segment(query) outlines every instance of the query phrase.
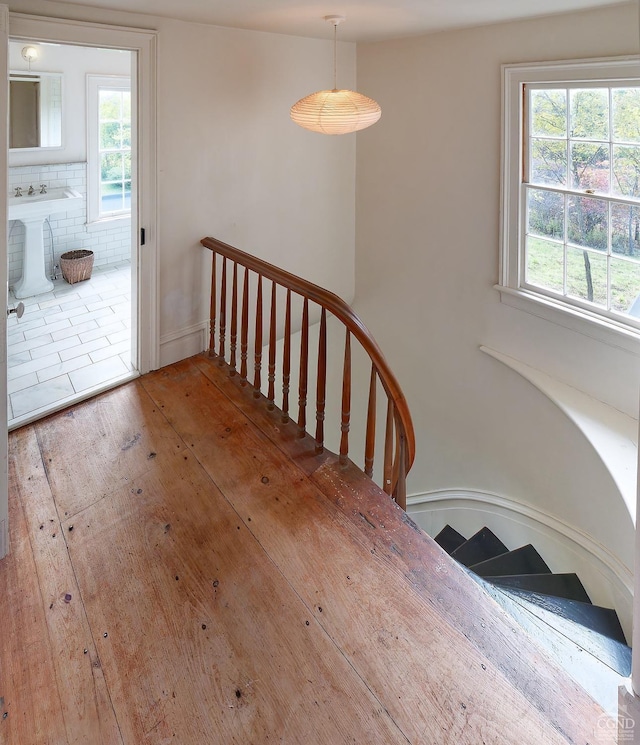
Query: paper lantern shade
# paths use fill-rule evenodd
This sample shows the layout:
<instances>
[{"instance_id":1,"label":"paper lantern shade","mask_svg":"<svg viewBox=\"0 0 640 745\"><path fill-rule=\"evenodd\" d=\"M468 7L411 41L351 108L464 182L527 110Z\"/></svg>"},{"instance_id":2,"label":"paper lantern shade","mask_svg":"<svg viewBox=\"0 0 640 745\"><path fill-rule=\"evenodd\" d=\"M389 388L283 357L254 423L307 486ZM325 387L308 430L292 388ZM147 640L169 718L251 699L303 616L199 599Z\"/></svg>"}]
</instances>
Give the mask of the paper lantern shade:
<instances>
[{"instance_id":1,"label":"paper lantern shade","mask_svg":"<svg viewBox=\"0 0 640 745\"><path fill-rule=\"evenodd\" d=\"M381 109L377 102L370 98L354 91L353 90L320 90L303 98L291 107L290 117L295 123L306 129L320 133L334 135L346 134L366 128L377 122L381 116Z\"/></svg>"}]
</instances>

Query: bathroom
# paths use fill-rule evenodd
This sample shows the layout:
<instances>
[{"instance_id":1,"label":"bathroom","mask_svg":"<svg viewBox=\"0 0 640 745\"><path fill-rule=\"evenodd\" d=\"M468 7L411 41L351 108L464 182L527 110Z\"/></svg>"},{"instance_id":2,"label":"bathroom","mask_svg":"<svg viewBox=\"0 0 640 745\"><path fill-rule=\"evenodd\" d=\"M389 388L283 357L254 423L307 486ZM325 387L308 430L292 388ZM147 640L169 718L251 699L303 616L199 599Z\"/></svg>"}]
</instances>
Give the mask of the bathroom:
<instances>
[{"instance_id":1,"label":"bathroom","mask_svg":"<svg viewBox=\"0 0 640 745\"><path fill-rule=\"evenodd\" d=\"M8 393L9 429L14 428L134 376L136 345L131 298L132 225L137 225L132 210L132 156L136 143L132 141L131 76L133 55L128 51L19 40L10 41L10 139L8 192L10 204L27 205L29 199L44 199L65 189L75 197L66 211L60 205L38 223L29 240L31 253L33 233L40 242L35 255L43 278L39 285L24 284L31 258L25 263L26 221L12 220L10 207L8 230L8 263L9 307L19 309L18 302L24 304L24 314L11 313L8 320ZM89 277L69 285L64 276L61 255L80 250L94 254ZM34 102L35 124L26 124L21 115L30 96Z\"/></svg>"}]
</instances>

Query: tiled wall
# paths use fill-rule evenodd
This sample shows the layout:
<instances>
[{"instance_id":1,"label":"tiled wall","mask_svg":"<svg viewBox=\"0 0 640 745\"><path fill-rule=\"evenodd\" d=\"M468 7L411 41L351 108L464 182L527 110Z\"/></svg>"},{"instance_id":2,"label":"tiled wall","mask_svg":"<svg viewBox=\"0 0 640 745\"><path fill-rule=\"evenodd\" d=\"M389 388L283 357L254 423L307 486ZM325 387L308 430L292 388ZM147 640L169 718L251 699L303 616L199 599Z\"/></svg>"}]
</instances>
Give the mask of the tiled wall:
<instances>
[{"instance_id":1,"label":"tiled wall","mask_svg":"<svg viewBox=\"0 0 640 745\"><path fill-rule=\"evenodd\" d=\"M129 221L119 222L117 227L98 228L95 224L87 230L86 219L86 163L48 165L13 167L9 169L9 194L15 193L15 187L20 186L26 194L30 184L39 189L41 184L46 184L48 188L68 186L73 188L85 197L85 202L81 209L51 216L44 226L45 264L47 276L53 276L55 266L59 264L59 255L69 250L86 249L93 251L95 267L131 259L131 229ZM24 238L24 227L19 221L10 221L8 246L9 260L9 286L13 285L21 276Z\"/></svg>"}]
</instances>

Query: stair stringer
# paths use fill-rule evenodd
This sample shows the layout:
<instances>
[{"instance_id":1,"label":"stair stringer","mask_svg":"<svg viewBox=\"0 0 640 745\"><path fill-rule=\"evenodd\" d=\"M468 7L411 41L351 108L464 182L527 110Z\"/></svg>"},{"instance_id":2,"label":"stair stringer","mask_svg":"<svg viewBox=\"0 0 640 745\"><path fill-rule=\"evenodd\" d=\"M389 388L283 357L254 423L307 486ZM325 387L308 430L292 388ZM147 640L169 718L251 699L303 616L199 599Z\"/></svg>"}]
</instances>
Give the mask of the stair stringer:
<instances>
[{"instance_id":1,"label":"stair stringer","mask_svg":"<svg viewBox=\"0 0 640 745\"><path fill-rule=\"evenodd\" d=\"M590 536L549 513L495 494L465 490L441 490L408 497L407 511L414 521L433 538L447 523L463 534L470 535L486 526L496 533L510 550L531 542L544 557L552 572L575 572L580 578L594 604L615 609L627 639L631 639L633 604L633 577L631 572L618 558Z\"/></svg>"}]
</instances>

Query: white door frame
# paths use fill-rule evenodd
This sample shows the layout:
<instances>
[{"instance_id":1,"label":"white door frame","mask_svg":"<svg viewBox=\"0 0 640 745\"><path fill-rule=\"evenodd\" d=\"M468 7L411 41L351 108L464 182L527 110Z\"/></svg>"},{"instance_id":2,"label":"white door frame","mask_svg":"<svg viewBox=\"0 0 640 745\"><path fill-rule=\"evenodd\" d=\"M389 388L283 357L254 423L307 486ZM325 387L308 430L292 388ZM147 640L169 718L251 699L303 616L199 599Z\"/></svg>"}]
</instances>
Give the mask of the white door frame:
<instances>
[{"instance_id":1,"label":"white door frame","mask_svg":"<svg viewBox=\"0 0 640 745\"><path fill-rule=\"evenodd\" d=\"M0 150L0 177L5 185L4 194L7 194L8 178L7 160L8 156L8 129L7 125L8 105L8 37L9 11L7 6L0 4L0 78L4 81L3 92L0 98L0 138L5 144ZM0 558L6 555L9 549L8 524L8 432L6 424L0 430ZM0 307L0 421L7 422L7 335L6 312ZM8 280L7 257L7 199L0 199L0 224L6 227L0 232L0 285L3 289L4 301L4 308L7 308L7 284Z\"/></svg>"},{"instance_id":2,"label":"white door frame","mask_svg":"<svg viewBox=\"0 0 640 745\"><path fill-rule=\"evenodd\" d=\"M26 40L129 50L134 53L137 63L132 71L132 90L137 90L137 156L134 160L132 199L137 205L137 221L132 220L132 247L136 247L137 262L132 262L133 286L132 306L138 309L132 319L135 328L137 369L142 374L158 368L160 357L159 353L158 272L157 185L156 66L157 31L127 28L13 13L0 4L0 77L5 81L4 92L0 99L0 134L5 144L0 150L0 179L4 179L6 196L8 176L8 144L7 121L8 99L8 37ZM0 430L0 559L8 553L8 477L7 382L7 338L5 313L0 320L0 420L6 423ZM0 286L5 287L5 307L7 280L7 199L0 199L0 223L6 227L0 233ZM140 247L140 232L144 227L145 245Z\"/></svg>"},{"instance_id":3,"label":"white door frame","mask_svg":"<svg viewBox=\"0 0 640 745\"><path fill-rule=\"evenodd\" d=\"M55 42L75 45L128 50L135 53L137 63L132 71L132 90L137 90L137 157L134 161L132 199L137 205L137 226L132 220L132 246L137 247L137 262L132 263L134 295L131 304L139 309L133 319L137 341L137 369L143 374L159 367L158 290L159 263L158 258L156 145L157 141L156 112L156 60L157 32L153 30L137 29L9 13L9 37L28 41ZM144 227L145 245L140 247L140 231ZM0 261L6 261L6 252Z\"/></svg>"}]
</instances>

